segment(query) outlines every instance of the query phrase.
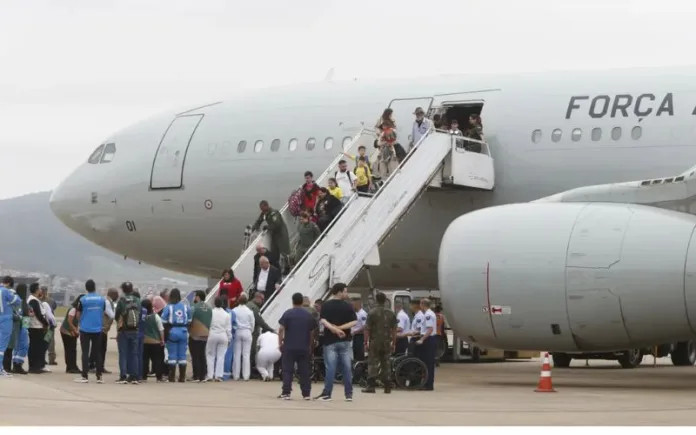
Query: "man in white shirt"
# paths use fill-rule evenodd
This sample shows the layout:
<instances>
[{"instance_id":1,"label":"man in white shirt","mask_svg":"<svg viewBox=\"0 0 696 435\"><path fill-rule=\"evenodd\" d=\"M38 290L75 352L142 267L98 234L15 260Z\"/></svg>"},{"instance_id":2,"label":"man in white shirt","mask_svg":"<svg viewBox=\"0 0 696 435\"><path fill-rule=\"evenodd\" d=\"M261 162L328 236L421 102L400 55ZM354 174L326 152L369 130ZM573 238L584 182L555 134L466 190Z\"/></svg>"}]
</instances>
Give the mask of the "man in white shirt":
<instances>
[{"instance_id":1,"label":"man in white shirt","mask_svg":"<svg viewBox=\"0 0 696 435\"><path fill-rule=\"evenodd\" d=\"M395 304L395 308L397 312L397 318L398 322L397 329L397 338L395 348L395 354L403 354L407 352L408 348L408 338L411 327L409 315L405 311L400 303Z\"/></svg>"},{"instance_id":2,"label":"man in white shirt","mask_svg":"<svg viewBox=\"0 0 696 435\"><path fill-rule=\"evenodd\" d=\"M212 312L211 324L209 330L208 340L206 345L207 371L206 381L214 380L216 382L221 382L224 374L224 361L228 346L232 338L232 325L231 316L223 307L223 300L220 296L215 299L215 307Z\"/></svg>"},{"instance_id":3,"label":"man in white shirt","mask_svg":"<svg viewBox=\"0 0 696 435\"><path fill-rule=\"evenodd\" d=\"M259 336L257 343L258 343L258 350L256 354L256 367L264 382L273 380L274 366L281 356L281 352L279 348L279 344L278 335L270 331L267 331Z\"/></svg>"},{"instance_id":4,"label":"man in white shirt","mask_svg":"<svg viewBox=\"0 0 696 435\"><path fill-rule=\"evenodd\" d=\"M357 184L357 178L355 174L347 168L347 163L344 159L339 162L339 170L335 174L335 178L338 186L341 190L343 196L341 200L344 204L347 202L355 191Z\"/></svg>"},{"instance_id":5,"label":"man in white shirt","mask_svg":"<svg viewBox=\"0 0 696 435\"><path fill-rule=\"evenodd\" d=\"M425 111L421 107L417 107L414 113L416 117L413 124L412 131L412 138L408 152L410 152L418 143L432 126L432 122L425 117Z\"/></svg>"},{"instance_id":6,"label":"man in white shirt","mask_svg":"<svg viewBox=\"0 0 696 435\"><path fill-rule=\"evenodd\" d=\"M255 320L253 311L246 306L248 299L247 294L242 294L238 299L239 305L233 309L235 316L234 356L233 362L232 373L234 380L239 380L241 371L242 378L246 381L249 380L251 371L250 358L252 342L252 333L255 327Z\"/></svg>"}]
</instances>

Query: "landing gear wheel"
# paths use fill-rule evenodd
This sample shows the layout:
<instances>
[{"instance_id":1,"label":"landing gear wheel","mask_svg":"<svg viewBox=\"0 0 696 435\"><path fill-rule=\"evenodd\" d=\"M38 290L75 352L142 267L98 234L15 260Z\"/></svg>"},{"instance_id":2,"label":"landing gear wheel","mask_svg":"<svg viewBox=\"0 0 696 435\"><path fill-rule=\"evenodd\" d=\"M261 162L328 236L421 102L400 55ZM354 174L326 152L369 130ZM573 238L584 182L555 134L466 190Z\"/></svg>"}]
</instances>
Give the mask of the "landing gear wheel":
<instances>
[{"instance_id":1,"label":"landing gear wheel","mask_svg":"<svg viewBox=\"0 0 696 435\"><path fill-rule=\"evenodd\" d=\"M477 347L473 347L471 351L471 361L476 363L480 362L481 358L481 352L479 348Z\"/></svg>"},{"instance_id":2,"label":"landing gear wheel","mask_svg":"<svg viewBox=\"0 0 696 435\"><path fill-rule=\"evenodd\" d=\"M628 349L623 355L619 356L617 360L623 368L636 368L641 364L643 356L641 349Z\"/></svg>"},{"instance_id":3,"label":"landing gear wheel","mask_svg":"<svg viewBox=\"0 0 696 435\"><path fill-rule=\"evenodd\" d=\"M420 359L413 357L407 357L399 362L395 368L394 374L396 385L401 388L408 390L416 390L425 386L428 376L428 370L426 365Z\"/></svg>"},{"instance_id":4,"label":"landing gear wheel","mask_svg":"<svg viewBox=\"0 0 696 435\"><path fill-rule=\"evenodd\" d=\"M675 349L671 354L671 358L673 365L678 366L693 366L696 361L696 342L692 341L687 341L685 342L678 342Z\"/></svg>"},{"instance_id":5,"label":"landing gear wheel","mask_svg":"<svg viewBox=\"0 0 696 435\"><path fill-rule=\"evenodd\" d=\"M572 358L570 355L563 353L555 353L552 355L553 361L553 367L556 368L567 368L571 365Z\"/></svg>"}]
</instances>

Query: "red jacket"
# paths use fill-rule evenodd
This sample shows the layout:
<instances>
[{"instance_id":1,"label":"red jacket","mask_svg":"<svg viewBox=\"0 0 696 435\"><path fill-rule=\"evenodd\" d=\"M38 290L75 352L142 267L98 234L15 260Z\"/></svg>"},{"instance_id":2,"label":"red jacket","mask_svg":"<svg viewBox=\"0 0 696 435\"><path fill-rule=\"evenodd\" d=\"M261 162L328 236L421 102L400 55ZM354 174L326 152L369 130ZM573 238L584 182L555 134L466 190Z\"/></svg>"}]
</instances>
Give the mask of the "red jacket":
<instances>
[{"instance_id":1,"label":"red jacket","mask_svg":"<svg viewBox=\"0 0 696 435\"><path fill-rule=\"evenodd\" d=\"M235 307L237 300L244 290L242 285L240 281L236 278L233 280L228 282L223 280L220 281L218 295L226 293L228 298L228 303L230 308Z\"/></svg>"},{"instance_id":2,"label":"red jacket","mask_svg":"<svg viewBox=\"0 0 696 435\"><path fill-rule=\"evenodd\" d=\"M313 213L315 206L318 196L319 190L319 186L314 182L309 185L305 183L302 187L303 206L305 210L310 209Z\"/></svg>"}]
</instances>

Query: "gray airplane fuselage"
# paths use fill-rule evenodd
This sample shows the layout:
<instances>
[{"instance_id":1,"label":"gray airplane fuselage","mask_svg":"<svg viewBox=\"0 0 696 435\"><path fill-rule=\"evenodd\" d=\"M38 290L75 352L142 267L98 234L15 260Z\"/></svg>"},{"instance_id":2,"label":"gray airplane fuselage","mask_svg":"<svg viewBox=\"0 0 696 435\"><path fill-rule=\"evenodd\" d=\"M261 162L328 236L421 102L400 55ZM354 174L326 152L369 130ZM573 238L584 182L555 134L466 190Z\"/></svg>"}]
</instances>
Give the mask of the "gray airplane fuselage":
<instances>
[{"instance_id":1,"label":"gray airplane fuselage","mask_svg":"<svg viewBox=\"0 0 696 435\"><path fill-rule=\"evenodd\" d=\"M592 72L565 72L508 75L452 76L367 82L325 83L250 91L211 105L163 113L111 135L102 143L114 144L116 151L109 163L83 163L52 193L51 208L68 227L97 244L132 259L177 271L202 276L219 276L220 271L234 262L241 252L244 228L257 218L261 199L280 209L308 169L318 177L339 152L344 139L374 125L381 112L395 99L412 99L393 102L401 143L406 143L416 105L436 107L447 101L481 101L484 132L495 162L495 188L493 192L429 189L380 250L382 265L371 270L375 286L437 288L437 255L445 229L457 217L472 210L495 205L530 201L580 186L634 180L678 173L696 163L696 83L696 68L665 68ZM171 161L171 170L161 163L153 164L160 142L176 115L184 113L199 121L188 146L174 150L174 155L157 157ZM154 179L172 188L152 188ZM313 148L307 145L309 138L316 139ZM326 138L332 138L332 147L325 146Z\"/></svg>"}]
</instances>

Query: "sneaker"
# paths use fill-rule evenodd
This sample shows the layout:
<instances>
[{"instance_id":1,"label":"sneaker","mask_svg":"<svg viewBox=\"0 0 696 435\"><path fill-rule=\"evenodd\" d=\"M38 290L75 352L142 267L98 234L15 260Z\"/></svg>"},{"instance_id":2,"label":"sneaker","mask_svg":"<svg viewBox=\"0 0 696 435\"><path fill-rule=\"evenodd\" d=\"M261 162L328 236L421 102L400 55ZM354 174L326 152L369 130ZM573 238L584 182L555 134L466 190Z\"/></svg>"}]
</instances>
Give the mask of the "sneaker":
<instances>
[{"instance_id":1,"label":"sneaker","mask_svg":"<svg viewBox=\"0 0 696 435\"><path fill-rule=\"evenodd\" d=\"M127 382L126 378L120 378L114 383L119 384L127 384Z\"/></svg>"},{"instance_id":2,"label":"sneaker","mask_svg":"<svg viewBox=\"0 0 696 435\"><path fill-rule=\"evenodd\" d=\"M89 383L89 382L88 378L81 377L73 380L75 381L73 382L78 383Z\"/></svg>"},{"instance_id":3,"label":"sneaker","mask_svg":"<svg viewBox=\"0 0 696 435\"><path fill-rule=\"evenodd\" d=\"M351 402L353 401L353 397L351 396L346 396L345 399L346 402Z\"/></svg>"},{"instance_id":4,"label":"sneaker","mask_svg":"<svg viewBox=\"0 0 696 435\"><path fill-rule=\"evenodd\" d=\"M99 384L103 384L104 382L101 376L99 376L98 378L97 376L96 383Z\"/></svg>"},{"instance_id":5,"label":"sneaker","mask_svg":"<svg viewBox=\"0 0 696 435\"><path fill-rule=\"evenodd\" d=\"M0 368L0 378L11 378L14 376L10 373L5 371L4 369Z\"/></svg>"},{"instance_id":6,"label":"sneaker","mask_svg":"<svg viewBox=\"0 0 696 435\"><path fill-rule=\"evenodd\" d=\"M302 399L305 401L310 401L311 399L311 397L309 396L304 396Z\"/></svg>"},{"instance_id":7,"label":"sneaker","mask_svg":"<svg viewBox=\"0 0 696 435\"><path fill-rule=\"evenodd\" d=\"M52 373L52 371L46 367L44 367L40 370L44 373Z\"/></svg>"},{"instance_id":8,"label":"sneaker","mask_svg":"<svg viewBox=\"0 0 696 435\"><path fill-rule=\"evenodd\" d=\"M332 400L332 398L330 396L323 394L320 395L314 398L314 400L327 402Z\"/></svg>"},{"instance_id":9,"label":"sneaker","mask_svg":"<svg viewBox=\"0 0 696 435\"><path fill-rule=\"evenodd\" d=\"M287 400L291 400L291 396L288 394L280 394L278 397L278 399Z\"/></svg>"},{"instance_id":10,"label":"sneaker","mask_svg":"<svg viewBox=\"0 0 696 435\"><path fill-rule=\"evenodd\" d=\"M159 383L168 383L168 379L163 378L161 379L157 379L156 382Z\"/></svg>"}]
</instances>

